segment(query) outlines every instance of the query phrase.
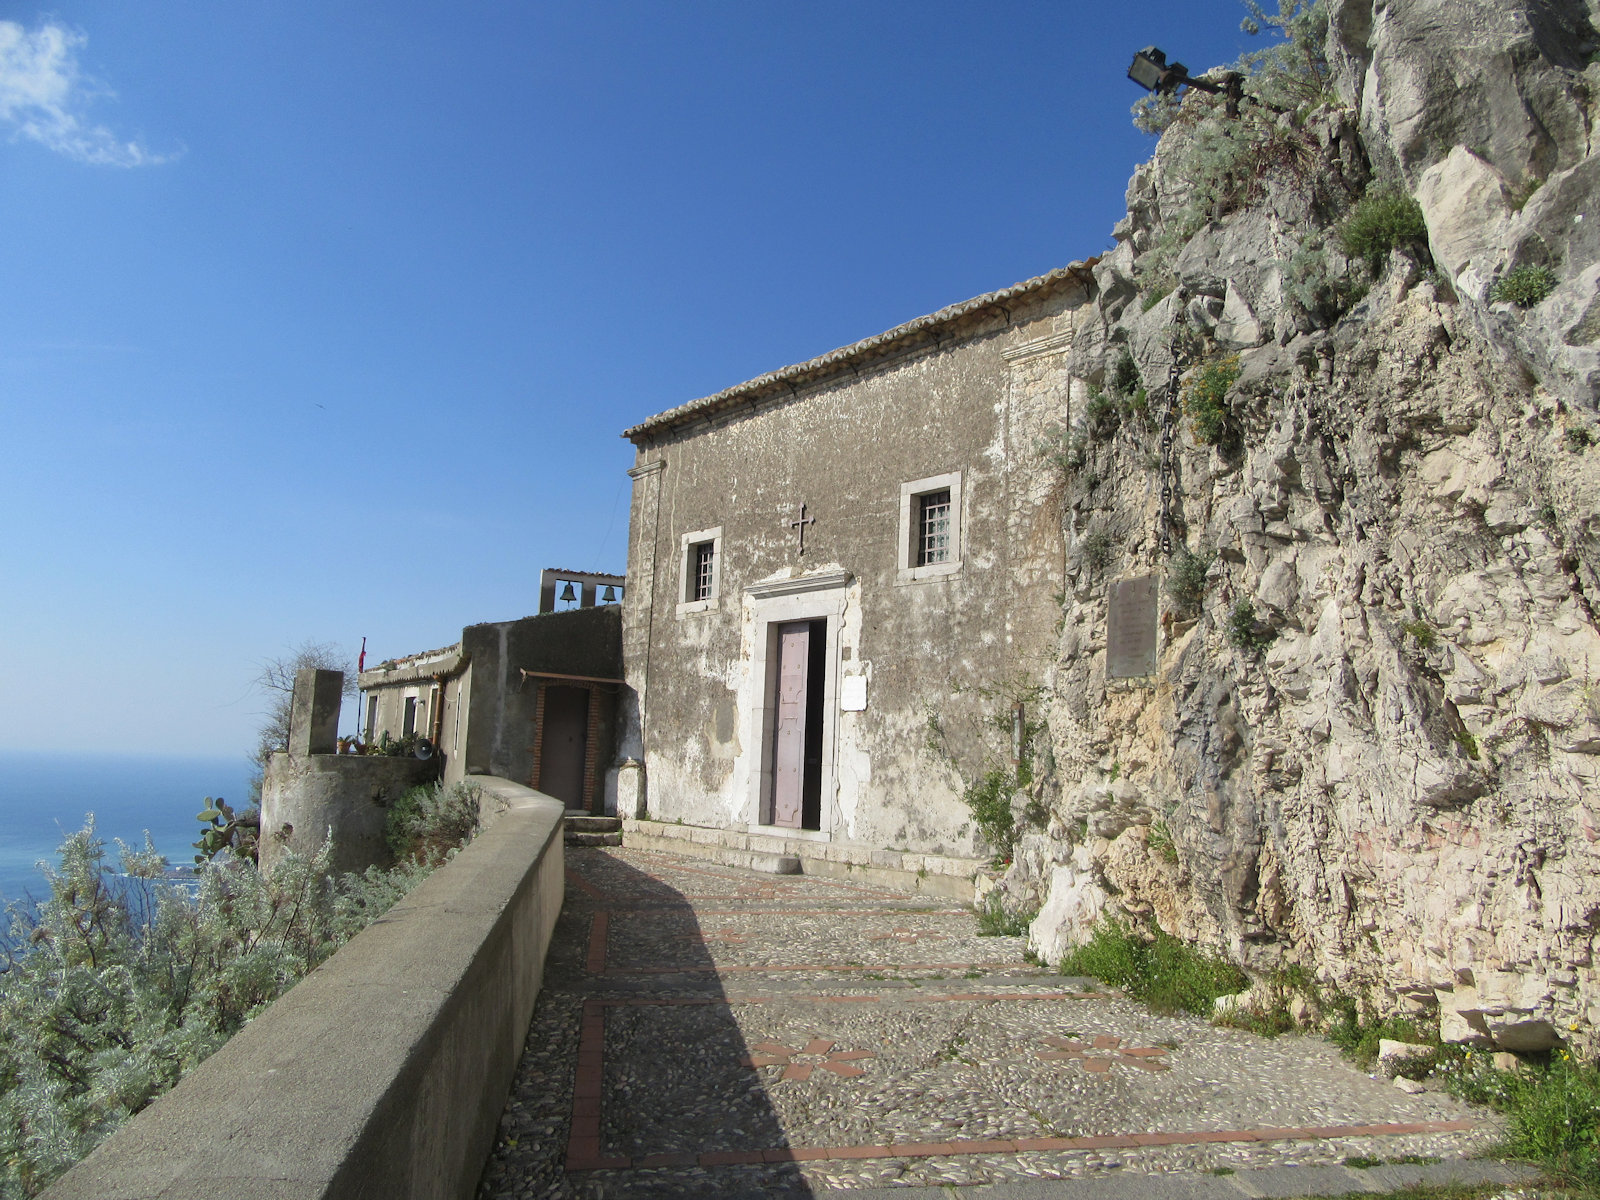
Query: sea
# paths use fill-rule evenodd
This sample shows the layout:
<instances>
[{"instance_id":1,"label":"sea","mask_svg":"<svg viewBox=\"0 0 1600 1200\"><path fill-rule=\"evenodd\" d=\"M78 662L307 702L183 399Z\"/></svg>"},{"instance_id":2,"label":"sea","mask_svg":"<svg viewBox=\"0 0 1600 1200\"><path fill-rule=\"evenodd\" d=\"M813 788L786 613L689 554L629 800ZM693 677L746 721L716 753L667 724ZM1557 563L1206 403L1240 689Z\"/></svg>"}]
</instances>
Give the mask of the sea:
<instances>
[{"instance_id":1,"label":"sea","mask_svg":"<svg viewBox=\"0 0 1600 1200\"><path fill-rule=\"evenodd\" d=\"M56 849L67 835L83 827L89 814L94 815L95 835L106 843L108 863L117 863L116 838L142 849L146 832L175 869L193 865L193 846L203 827L197 819L207 797L224 799L236 807L247 807L253 766L244 755L204 757L0 751L0 904L41 899L49 894L49 883L36 864L57 861Z\"/></svg>"}]
</instances>

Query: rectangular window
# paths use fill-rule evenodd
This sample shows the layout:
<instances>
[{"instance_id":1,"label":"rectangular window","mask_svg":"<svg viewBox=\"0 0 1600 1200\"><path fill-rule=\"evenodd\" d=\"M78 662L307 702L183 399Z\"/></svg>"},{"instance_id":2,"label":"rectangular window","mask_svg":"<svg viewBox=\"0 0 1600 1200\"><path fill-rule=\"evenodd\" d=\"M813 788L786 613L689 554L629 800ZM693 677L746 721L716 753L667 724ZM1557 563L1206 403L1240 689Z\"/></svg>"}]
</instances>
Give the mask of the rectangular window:
<instances>
[{"instance_id":1,"label":"rectangular window","mask_svg":"<svg viewBox=\"0 0 1600 1200\"><path fill-rule=\"evenodd\" d=\"M949 562L951 558L951 496L948 488L919 496L919 537L916 566L923 566Z\"/></svg>"},{"instance_id":2,"label":"rectangular window","mask_svg":"<svg viewBox=\"0 0 1600 1200\"><path fill-rule=\"evenodd\" d=\"M686 599L693 601L709 600L713 594L714 569L715 565L715 542L704 542L696 544L692 547L692 558L691 593Z\"/></svg>"},{"instance_id":3,"label":"rectangular window","mask_svg":"<svg viewBox=\"0 0 1600 1200\"><path fill-rule=\"evenodd\" d=\"M952 472L901 484L899 506L897 584L952 577L960 573L962 565L963 480L961 472Z\"/></svg>"},{"instance_id":4,"label":"rectangular window","mask_svg":"<svg viewBox=\"0 0 1600 1200\"><path fill-rule=\"evenodd\" d=\"M725 561L721 551L722 527L685 532L680 539L680 568L677 616L682 617L691 613L708 612L717 610Z\"/></svg>"},{"instance_id":5,"label":"rectangular window","mask_svg":"<svg viewBox=\"0 0 1600 1200\"><path fill-rule=\"evenodd\" d=\"M404 700L404 706L402 730L402 736L409 736L414 735L416 731L417 697L408 695Z\"/></svg>"}]
</instances>

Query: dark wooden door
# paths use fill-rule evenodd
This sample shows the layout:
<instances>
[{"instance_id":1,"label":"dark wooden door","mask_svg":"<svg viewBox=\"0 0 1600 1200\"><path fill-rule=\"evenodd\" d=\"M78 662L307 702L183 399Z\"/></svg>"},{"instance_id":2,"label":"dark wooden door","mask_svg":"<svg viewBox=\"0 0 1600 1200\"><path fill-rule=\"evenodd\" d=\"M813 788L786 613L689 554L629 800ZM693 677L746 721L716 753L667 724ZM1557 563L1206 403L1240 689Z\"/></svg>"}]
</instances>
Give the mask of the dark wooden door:
<instances>
[{"instance_id":1,"label":"dark wooden door","mask_svg":"<svg viewBox=\"0 0 1600 1200\"><path fill-rule=\"evenodd\" d=\"M569 810L583 807L584 769L587 745L589 697L588 689L553 685L545 689L538 789L564 802Z\"/></svg>"},{"instance_id":2,"label":"dark wooden door","mask_svg":"<svg viewBox=\"0 0 1600 1200\"><path fill-rule=\"evenodd\" d=\"M796 622L780 626L778 632L778 657L773 754L773 789L772 822L775 826L797 828L801 827L804 796L808 667L810 656L810 623Z\"/></svg>"}]
</instances>

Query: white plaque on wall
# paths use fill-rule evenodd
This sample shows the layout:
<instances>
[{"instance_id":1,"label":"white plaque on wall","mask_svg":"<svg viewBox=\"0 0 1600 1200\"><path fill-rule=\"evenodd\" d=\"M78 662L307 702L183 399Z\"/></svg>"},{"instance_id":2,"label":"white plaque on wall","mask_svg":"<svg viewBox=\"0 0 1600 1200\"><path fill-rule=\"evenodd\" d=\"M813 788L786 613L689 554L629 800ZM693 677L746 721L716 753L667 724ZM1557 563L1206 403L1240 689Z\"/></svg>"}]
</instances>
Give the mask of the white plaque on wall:
<instances>
[{"instance_id":1,"label":"white plaque on wall","mask_svg":"<svg viewBox=\"0 0 1600 1200\"><path fill-rule=\"evenodd\" d=\"M867 707L867 679L863 674L841 677L839 691L841 711L864 711Z\"/></svg>"}]
</instances>

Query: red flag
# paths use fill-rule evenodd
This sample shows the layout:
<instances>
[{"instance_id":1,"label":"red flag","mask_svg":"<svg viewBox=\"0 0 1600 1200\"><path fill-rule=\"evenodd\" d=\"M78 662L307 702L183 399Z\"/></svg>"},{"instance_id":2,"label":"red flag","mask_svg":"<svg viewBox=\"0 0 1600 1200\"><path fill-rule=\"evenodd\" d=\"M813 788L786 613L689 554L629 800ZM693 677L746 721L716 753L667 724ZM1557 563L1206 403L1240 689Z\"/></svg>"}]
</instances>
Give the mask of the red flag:
<instances>
[{"instance_id":1,"label":"red flag","mask_svg":"<svg viewBox=\"0 0 1600 1200\"><path fill-rule=\"evenodd\" d=\"M358 658L358 674L364 671L365 656L366 652L365 648L367 639L363 636L361 648Z\"/></svg>"}]
</instances>

